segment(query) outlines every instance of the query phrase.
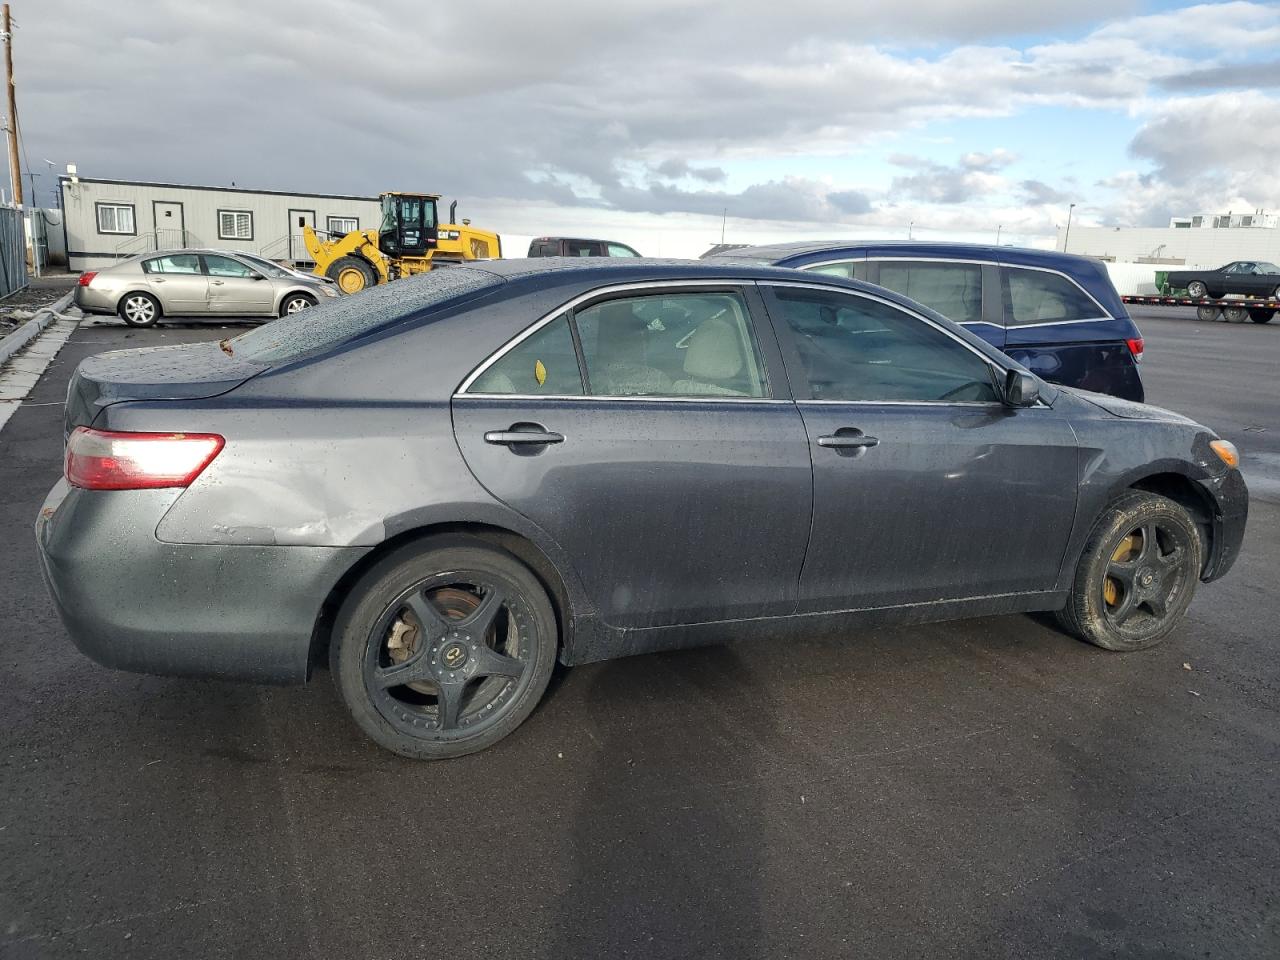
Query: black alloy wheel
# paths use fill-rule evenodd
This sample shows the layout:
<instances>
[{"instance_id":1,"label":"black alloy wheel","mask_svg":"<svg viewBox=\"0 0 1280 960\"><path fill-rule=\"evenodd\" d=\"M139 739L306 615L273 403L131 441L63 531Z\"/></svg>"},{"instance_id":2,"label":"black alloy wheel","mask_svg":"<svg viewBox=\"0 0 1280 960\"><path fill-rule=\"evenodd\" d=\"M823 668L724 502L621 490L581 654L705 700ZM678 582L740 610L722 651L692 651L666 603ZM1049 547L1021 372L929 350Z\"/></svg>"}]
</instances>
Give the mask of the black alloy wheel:
<instances>
[{"instance_id":1,"label":"black alloy wheel","mask_svg":"<svg viewBox=\"0 0 1280 960\"><path fill-rule=\"evenodd\" d=\"M433 759L458 756L485 748L510 733L530 713L545 690L554 662L557 638L555 614L539 581L510 554L464 541L459 545L394 554L362 579L339 622L339 634L330 653L339 690L360 726L381 745L413 759Z\"/></svg>"},{"instance_id":2,"label":"black alloy wheel","mask_svg":"<svg viewBox=\"0 0 1280 960\"><path fill-rule=\"evenodd\" d=\"M1195 522L1181 505L1162 496L1134 490L1118 498L1099 517L1085 545L1066 607L1058 615L1059 622L1070 632L1104 649L1119 651L1139 650L1162 641L1180 622L1194 594L1202 564L1203 545Z\"/></svg>"}]
</instances>

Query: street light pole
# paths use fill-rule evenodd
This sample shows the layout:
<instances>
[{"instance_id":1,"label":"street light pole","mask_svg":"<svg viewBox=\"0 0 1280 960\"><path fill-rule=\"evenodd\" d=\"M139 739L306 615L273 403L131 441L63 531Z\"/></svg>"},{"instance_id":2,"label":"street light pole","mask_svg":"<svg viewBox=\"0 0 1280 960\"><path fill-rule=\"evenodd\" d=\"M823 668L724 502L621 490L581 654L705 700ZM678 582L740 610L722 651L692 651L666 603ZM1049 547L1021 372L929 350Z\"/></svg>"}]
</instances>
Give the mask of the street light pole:
<instances>
[{"instance_id":1,"label":"street light pole","mask_svg":"<svg viewBox=\"0 0 1280 960\"><path fill-rule=\"evenodd\" d=\"M996 240L996 245L998 246L1000 241L1000 237L1002 229L1002 225L998 225Z\"/></svg>"},{"instance_id":2,"label":"street light pole","mask_svg":"<svg viewBox=\"0 0 1280 960\"><path fill-rule=\"evenodd\" d=\"M1072 214L1076 205L1075 203L1070 203L1068 217L1064 238L1064 243L1063 252L1066 252L1069 241L1069 236Z\"/></svg>"},{"instance_id":3,"label":"street light pole","mask_svg":"<svg viewBox=\"0 0 1280 960\"><path fill-rule=\"evenodd\" d=\"M912 240L914 221L910 221L908 229L908 240Z\"/></svg>"}]
</instances>

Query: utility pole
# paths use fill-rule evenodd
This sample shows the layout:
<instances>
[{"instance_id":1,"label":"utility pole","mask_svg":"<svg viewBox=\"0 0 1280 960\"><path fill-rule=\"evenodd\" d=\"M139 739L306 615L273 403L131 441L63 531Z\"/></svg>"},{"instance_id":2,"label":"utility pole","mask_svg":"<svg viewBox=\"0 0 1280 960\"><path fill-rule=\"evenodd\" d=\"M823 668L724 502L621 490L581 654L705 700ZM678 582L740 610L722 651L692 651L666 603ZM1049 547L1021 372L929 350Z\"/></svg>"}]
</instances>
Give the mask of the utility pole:
<instances>
[{"instance_id":1,"label":"utility pole","mask_svg":"<svg viewBox=\"0 0 1280 960\"><path fill-rule=\"evenodd\" d=\"M5 46L5 56L9 139L9 154L12 173L12 184L16 205L23 205L23 193L17 141L17 115L15 89L13 74L12 33L10 7L9 3L3 3L3 39Z\"/></svg>"},{"instance_id":2,"label":"utility pole","mask_svg":"<svg viewBox=\"0 0 1280 960\"><path fill-rule=\"evenodd\" d=\"M1064 238L1064 243L1063 252L1067 252L1067 247L1069 240L1069 233L1071 224L1072 214L1076 205L1075 203L1070 203L1068 217Z\"/></svg>"},{"instance_id":3,"label":"utility pole","mask_svg":"<svg viewBox=\"0 0 1280 960\"><path fill-rule=\"evenodd\" d=\"M999 245L1002 228L1002 224L998 226L996 240L996 246Z\"/></svg>"},{"instance_id":4,"label":"utility pole","mask_svg":"<svg viewBox=\"0 0 1280 960\"><path fill-rule=\"evenodd\" d=\"M914 223L915 222L910 220L908 230L908 240L912 239Z\"/></svg>"},{"instance_id":5,"label":"utility pole","mask_svg":"<svg viewBox=\"0 0 1280 960\"><path fill-rule=\"evenodd\" d=\"M727 207L724 207L722 214L722 220L721 245L723 246L725 242L725 226L727 218Z\"/></svg>"}]
</instances>

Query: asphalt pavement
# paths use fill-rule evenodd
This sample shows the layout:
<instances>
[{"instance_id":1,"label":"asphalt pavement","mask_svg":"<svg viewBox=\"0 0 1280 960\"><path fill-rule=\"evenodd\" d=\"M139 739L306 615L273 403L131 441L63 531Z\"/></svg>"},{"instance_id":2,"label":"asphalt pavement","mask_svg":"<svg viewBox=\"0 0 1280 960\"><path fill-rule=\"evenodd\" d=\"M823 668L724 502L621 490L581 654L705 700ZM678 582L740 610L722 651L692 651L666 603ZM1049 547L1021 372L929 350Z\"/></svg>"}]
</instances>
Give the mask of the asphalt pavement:
<instances>
[{"instance_id":1,"label":"asphalt pavement","mask_svg":"<svg viewBox=\"0 0 1280 960\"><path fill-rule=\"evenodd\" d=\"M442 764L417 764L378 750L347 720L323 672L307 687L273 688L135 676L104 670L75 652L50 608L37 572L31 524L60 467L60 418L68 377L80 358L111 348L224 337L225 329L195 326L144 331L97 323L79 328L0 439L0 957L547 958L1228 958L1280 957L1280 660L1278 656L1280 507L1269 493L1256 498L1243 553L1229 578L1201 588L1185 622L1162 647L1135 655L1108 654L1066 637L1043 620L1014 616L652 655L562 671L545 701L521 730L489 752ZM1280 326L1210 324L1142 315L1149 400L1204 420L1244 449L1249 476L1265 489L1280 468Z\"/></svg>"}]
</instances>

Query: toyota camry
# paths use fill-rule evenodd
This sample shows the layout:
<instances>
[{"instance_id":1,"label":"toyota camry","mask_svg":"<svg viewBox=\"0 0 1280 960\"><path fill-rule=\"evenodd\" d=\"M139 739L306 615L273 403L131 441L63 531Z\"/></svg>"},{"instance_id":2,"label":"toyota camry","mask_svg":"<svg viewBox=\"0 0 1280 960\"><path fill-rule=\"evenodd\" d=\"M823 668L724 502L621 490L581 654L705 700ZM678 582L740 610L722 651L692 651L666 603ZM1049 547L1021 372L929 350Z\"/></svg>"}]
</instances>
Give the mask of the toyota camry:
<instances>
[{"instance_id":1,"label":"toyota camry","mask_svg":"<svg viewBox=\"0 0 1280 960\"><path fill-rule=\"evenodd\" d=\"M1237 559L1248 501L1235 449L1209 429L1165 409L1049 385L973 334L901 295L851 279L748 264L589 259L485 262L430 273L316 307L220 342L111 352L84 360L71 381L65 415L65 471L37 518L37 541L51 597L73 641L94 660L125 671L299 683L325 662L354 721L378 744L413 758L444 758L480 750L512 732L535 708L555 667L703 643L758 637L777 643L812 630L1051 610L1067 632L1109 651L1135 651L1163 640L1180 622L1199 582L1221 578Z\"/></svg>"}]
</instances>

